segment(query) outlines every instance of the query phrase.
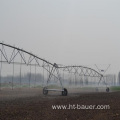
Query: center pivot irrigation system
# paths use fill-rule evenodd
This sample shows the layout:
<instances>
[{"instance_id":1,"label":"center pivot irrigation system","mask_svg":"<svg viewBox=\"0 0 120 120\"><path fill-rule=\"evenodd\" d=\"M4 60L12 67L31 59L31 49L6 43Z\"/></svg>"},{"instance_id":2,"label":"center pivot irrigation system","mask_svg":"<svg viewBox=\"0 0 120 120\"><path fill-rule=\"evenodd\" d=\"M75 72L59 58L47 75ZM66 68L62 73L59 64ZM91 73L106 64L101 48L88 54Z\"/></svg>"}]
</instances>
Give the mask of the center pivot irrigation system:
<instances>
[{"instance_id":1,"label":"center pivot irrigation system","mask_svg":"<svg viewBox=\"0 0 120 120\"><path fill-rule=\"evenodd\" d=\"M53 64L46 60L41 58L36 55L19 48L17 48L17 47L2 43L0 43L0 54L1 52L0 59L0 89L1 87L2 69L3 63L12 64L13 66L12 68L13 74L12 76L14 77L15 72L14 67L15 64L20 65L20 76L21 74L21 66L23 65L30 66L30 72L31 70L31 66L35 66L35 68L37 67L41 67L45 70L46 70L49 75L48 76L46 84L43 88L43 94L46 95L48 94L48 91L59 91L61 92L63 96L67 96L68 92L66 88L64 88L62 80L60 75L60 71L67 72L76 76L76 75L81 76L95 77L99 78L98 84L99 86L100 81L103 80L104 80L103 74L102 74L91 68L82 66L66 66L60 65L55 63ZM59 80L60 86L62 88L58 89L50 89L48 88L48 84L51 80L53 76L55 78L56 78L58 82ZM105 81L104 82L106 86L106 91L109 92L109 87L108 89L107 85ZM13 83L12 86L13 88Z\"/></svg>"}]
</instances>

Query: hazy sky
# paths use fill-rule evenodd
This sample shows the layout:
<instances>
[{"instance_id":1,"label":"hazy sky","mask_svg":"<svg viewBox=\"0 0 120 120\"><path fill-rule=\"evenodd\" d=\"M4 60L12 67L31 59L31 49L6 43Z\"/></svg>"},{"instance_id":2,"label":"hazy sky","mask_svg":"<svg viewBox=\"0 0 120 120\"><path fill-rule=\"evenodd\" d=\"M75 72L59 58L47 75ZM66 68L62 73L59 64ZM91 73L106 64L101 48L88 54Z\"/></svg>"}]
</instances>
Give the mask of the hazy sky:
<instances>
[{"instance_id":1,"label":"hazy sky","mask_svg":"<svg viewBox=\"0 0 120 120\"><path fill-rule=\"evenodd\" d=\"M44 58L52 63L57 62L55 63L60 63L65 65L69 65L73 64L77 65L100 64L120 64L120 0L0 0L0 41L3 41L8 44L18 46L16 47L22 48L35 54L42 58Z\"/></svg>"}]
</instances>

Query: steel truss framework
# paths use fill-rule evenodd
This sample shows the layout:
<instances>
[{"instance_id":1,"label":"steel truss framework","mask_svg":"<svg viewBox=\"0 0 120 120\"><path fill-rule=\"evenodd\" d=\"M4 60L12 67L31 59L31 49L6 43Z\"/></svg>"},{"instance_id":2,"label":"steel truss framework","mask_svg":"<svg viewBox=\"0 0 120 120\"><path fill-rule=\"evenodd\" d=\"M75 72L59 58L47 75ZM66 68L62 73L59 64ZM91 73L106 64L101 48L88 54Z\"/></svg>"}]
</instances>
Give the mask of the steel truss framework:
<instances>
[{"instance_id":1,"label":"steel truss framework","mask_svg":"<svg viewBox=\"0 0 120 120\"><path fill-rule=\"evenodd\" d=\"M2 64L5 63L9 64L13 64L13 76L14 74L14 66L15 64L24 65L30 66L30 70L31 70L31 66L40 67L41 67L46 70L49 74L48 81L47 79L47 83L46 87L47 86L49 81L50 81L53 76L57 79L58 79L62 88L61 92L62 91L64 91L63 85L62 84L61 79L59 75L59 70L66 71L66 72L81 76L97 77L100 78L98 84L102 79L103 77L104 76L95 70L94 69L82 66L67 66L59 65L55 63L54 64L46 60L41 58L36 55L19 48L17 48L17 47L2 43L0 43L0 51L1 55L0 62L1 63L0 68L0 82L1 80Z\"/></svg>"}]
</instances>

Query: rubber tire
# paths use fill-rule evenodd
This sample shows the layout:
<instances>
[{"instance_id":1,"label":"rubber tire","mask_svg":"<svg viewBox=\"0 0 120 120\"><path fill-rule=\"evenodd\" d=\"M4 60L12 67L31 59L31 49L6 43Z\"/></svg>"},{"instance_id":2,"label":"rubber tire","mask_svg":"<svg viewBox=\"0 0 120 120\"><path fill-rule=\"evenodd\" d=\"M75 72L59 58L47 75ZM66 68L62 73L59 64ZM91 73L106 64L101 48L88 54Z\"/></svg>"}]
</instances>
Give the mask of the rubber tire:
<instances>
[{"instance_id":1,"label":"rubber tire","mask_svg":"<svg viewBox=\"0 0 120 120\"><path fill-rule=\"evenodd\" d=\"M65 87L63 92L62 90L62 96L67 96L68 92L66 88Z\"/></svg>"},{"instance_id":2,"label":"rubber tire","mask_svg":"<svg viewBox=\"0 0 120 120\"><path fill-rule=\"evenodd\" d=\"M106 92L109 92L109 87L107 87L106 90Z\"/></svg>"},{"instance_id":3,"label":"rubber tire","mask_svg":"<svg viewBox=\"0 0 120 120\"><path fill-rule=\"evenodd\" d=\"M48 94L48 90L45 90L48 88L44 87L43 90L43 94L46 95Z\"/></svg>"}]
</instances>

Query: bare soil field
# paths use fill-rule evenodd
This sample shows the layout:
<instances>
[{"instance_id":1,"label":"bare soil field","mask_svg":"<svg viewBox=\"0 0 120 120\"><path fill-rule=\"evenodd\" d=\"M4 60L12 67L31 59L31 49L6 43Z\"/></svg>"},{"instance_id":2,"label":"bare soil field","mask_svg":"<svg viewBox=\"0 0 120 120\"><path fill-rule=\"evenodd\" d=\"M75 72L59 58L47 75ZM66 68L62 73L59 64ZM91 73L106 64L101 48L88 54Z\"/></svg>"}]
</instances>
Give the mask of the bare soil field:
<instances>
[{"instance_id":1,"label":"bare soil field","mask_svg":"<svg viewBox=\"0 0 120 120\"><path fill-rule=\"evenodd\" d=\"M42 89L34 88L30 88L25 89L17 89L13 90L9 89L4 89L0 91L0 120L120 120L120 92L108 92L110 93L102 92L96 92L93 90L91 90L79 91L79 89L75 90L68 90L69 93L68 96L62 96L60 92L51 92L46 96L42 94ZM74 105L96 105L94 106L103 105L108 105L111 107L108 109L73 109L75 108L67 109L52 109L52 105L67 105L65 106Z\"/></svg>"}]
</instances>

